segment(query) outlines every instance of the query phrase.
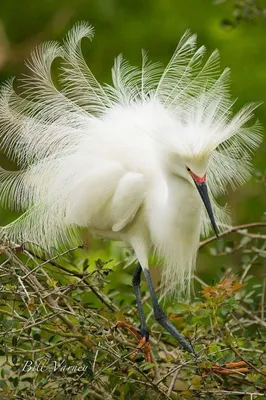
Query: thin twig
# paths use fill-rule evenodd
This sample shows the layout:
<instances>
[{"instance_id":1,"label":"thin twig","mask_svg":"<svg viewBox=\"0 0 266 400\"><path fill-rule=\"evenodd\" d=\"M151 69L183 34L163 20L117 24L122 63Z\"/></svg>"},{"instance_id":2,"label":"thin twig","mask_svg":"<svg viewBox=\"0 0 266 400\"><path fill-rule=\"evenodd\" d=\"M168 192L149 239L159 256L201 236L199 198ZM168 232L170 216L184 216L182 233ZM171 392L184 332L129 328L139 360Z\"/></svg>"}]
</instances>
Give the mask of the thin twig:
<instances>
[{"instance_id":1,"label":"thin twig","mask_svg":"<svg viewBox=\"0 0 266 400\"><path fill-rule=\"evenodd\" d=\"M266 283L266 278L264 278L263 281L262 289L261 306L261 320L265 321L264 317L265 305L265 299Z\"/></svg>"},{"instance_id":2,"label":"thin twig","mask_svg":"<svg viewBox=\"0 0 266 400\"><path fill-rule=\"evenodd\" d=\"M168 393L167 391L168 396L170 396L172 391L174 388L179 372L179 370L176 370L173 377L171 382L169 386Z\"/></svg>"},{"instance_id":3,"label":"thin twig","mask_svg":"<svg viewBox=\"0 0 266 400\"><path fill-rule=\"evenodd\" d=\"M101 301L104 304L112 311L118 311L118 307L113 303L111 302L109 298L102 293L97 289L86 279L89 275L89 274L80 273L76 271L72 271L57 262L54 262L55 258L52 258L47 260L32 251L27 249L27 251L29 254L44 262L39 266L43 265L50 264L54 266L72 276L80 279L83 280L90 289ZM64 255L66 253L63 253L56 257L57 258ZM70 250L72 251L76 249L76 248L72 249ZM82 249L82 246L77 247Z\"/></svg>"},{"instance_id":4,"label":"thin twig","mask_svg":"<svg viewBox=\"0 0 266 400\"><path fill-rule=\"evenodd\" d=\"M266 222L255 222L257 223L252 223L235 226L232 227L220 233L219 237L222 237L227 235L233 232L237 232L246 229L258 227L266 227ZM199 249L203 247L216 240L217 240L217 236L213 236L199 243Z\"/></svg>"}]
</instances>

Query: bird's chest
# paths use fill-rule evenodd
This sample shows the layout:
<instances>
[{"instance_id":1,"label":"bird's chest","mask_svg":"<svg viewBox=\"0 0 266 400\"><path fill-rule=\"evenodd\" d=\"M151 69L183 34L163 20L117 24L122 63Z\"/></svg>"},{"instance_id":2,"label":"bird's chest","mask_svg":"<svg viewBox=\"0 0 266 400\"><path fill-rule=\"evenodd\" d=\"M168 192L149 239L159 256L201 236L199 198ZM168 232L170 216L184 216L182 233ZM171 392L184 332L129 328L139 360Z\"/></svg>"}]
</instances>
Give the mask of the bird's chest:
<instances>
[{"instance_id":1,"label":"bird's chest","mask_svg":"<svg viewBox=\"0 0 266 400\"><path fill-rule=\"evenodd\" d=\"M151 233L156 241L171 240L178 237L181 240L195 240L199 237L200 225L200 220L202 208L201 198L193 186L188 182L184 180L177 184L175 181L166 182L162 183L158 193L153 198L153 210L150 221Z\"/></svg>"},{"instance_id":2,"label":"bird's chest","mask_svg":"<svg viewBox=\"0 0 266 400\"><path fill-rule=\"evenodd\" d=\"M199 195L196 191L192 185L188 184L183 186L182 190L180 189L171 190L167 203L167 213L168 219L174 221L176 226L178 226L183 229L191 229L196 226L194 225L199 223L202 207L202 203Z\"/></svg>"}]
</instances>

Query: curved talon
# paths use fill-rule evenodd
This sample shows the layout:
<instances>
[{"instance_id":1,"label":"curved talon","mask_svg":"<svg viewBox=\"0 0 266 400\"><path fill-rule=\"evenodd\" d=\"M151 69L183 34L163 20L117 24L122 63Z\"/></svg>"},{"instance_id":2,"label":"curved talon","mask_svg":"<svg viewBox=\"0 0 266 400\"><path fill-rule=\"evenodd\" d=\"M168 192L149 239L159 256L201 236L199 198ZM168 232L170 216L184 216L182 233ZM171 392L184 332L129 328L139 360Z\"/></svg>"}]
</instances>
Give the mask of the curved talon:
<instances>
[{"instance_id":1,"label":"curved talon","mask_svg":"<svg viewBox=\"0 0 266 400\"><path fill-rule=\"evenodd\" d=\"M118 321L114 327L113 329L115 330L121 327L124 327L129 330L139 339L143 338L142 337L139 330L135 328L131 325L129 324L125 321Z\"/></svg>"},{"instance_id":2,"label":"curved talon","mask_svg":"<svg viewBox=\"0 0 266 400\"><path fill-rule=\"evenodd\" d=\"M135 351L130 357L131 361L134 361L136 357L140 350L141 349L143 348L144 352L144 357L146 362L151 363L152 363L151 350L149 339L146 338L146 336L144 337L142 337ZM153 377L155 376L155 372L153 367L151 367L150 370L151 376Z\"/></svg>"},{"instance_id":3,"label":"curved talon","mask_svg":"<svg viewBox=\"0 0 266 400\"><path fill-rule=\"evenodd\" d=\"M124 327L134 334L139 340L139 342L135 350L130 356L130 361L134 361L137 355L140 351L142 348L144 351L144 355L145 361L151 363L152 361L151 352L151 348L149 340L149 333L147 332L141 334L140 331L135 328L131 325L124 321L118 321L116 325L115 325L113 329L117 329L121 327ZM153 368L150 368L151 376L154 377L155 373Z\"/></svg>"},{"instance_id":4,"label":"curved talon","mask_svg":"<svg viewBox=\"0 0 266 400\"><path fill-rule=\"evenodd\" d=\"M149 340L146 344L146 345L144 349L145 358L146 362L152 362L151 353L151 348ZM151 372L153 373L154 376L154 370L155 369L151 368Z\"/></svg>"},{"instance_id":5,"label":"curved talon","mask_svg":"<svg viewBox=\"0 0 266 400\"><path fill-rule=\"evenodd\" d=\"M130 356L130 358L132 361L135 360L136 357L139 352L139 350L143 348L145 349L146 347L149 343L146 338L147 337L142 337L139 342L139 343L136 348L134 353ZM150 349L150 344L149 347Z\"/></svg>"}]
</instances>

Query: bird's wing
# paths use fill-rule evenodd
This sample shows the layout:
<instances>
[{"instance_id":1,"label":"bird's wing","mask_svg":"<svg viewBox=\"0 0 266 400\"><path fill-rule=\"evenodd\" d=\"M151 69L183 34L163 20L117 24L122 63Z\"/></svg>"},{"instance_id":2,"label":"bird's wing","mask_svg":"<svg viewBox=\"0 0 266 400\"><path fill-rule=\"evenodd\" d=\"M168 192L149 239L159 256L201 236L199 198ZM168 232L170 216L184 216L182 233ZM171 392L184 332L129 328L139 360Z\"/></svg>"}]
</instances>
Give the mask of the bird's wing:
<instances>
[{"instance_id":1,"label":"bird's wing","mask_svg":"<svg viewBox=\"0 0 266 400\"><path fill-rule=\"evenodd\" d=\"M124 228L128 223L132 221L144 199L144 177L141 173L126 172L120 163L103 160L98 161L95 167L89 170L88 174L84 174L81 180L76 179L76 184L69 194L66 216L66 223L84 226L99 230L112 230L116 232Z\"/></svg>"},{"instance_id":2,"label":"bird's wing","mask_svg":"<svg viewBox=\"0 0 266 400\"><path fill-rule=\"evenodd\" d=\"M67 195L67 208L65 220L67 224L75 224L81 226L86 226L100 230L111 228L112 224L112 220L110 220L110 215L106 215L106 208L110 202L115 192L119 182L125 173L125 171L120 163L109 161L99 158L92 161L92 167L86 169L79 177L78 170L74 180L74 184Z\"/></svg>"},{"instance_id":3,"label":"bird's wing","mask_svg":"<svg viewBox=\"0 0 266 400\"><path fill-rule=\"evenodd\" d=\"M142 203L144 199L145 187L145 180L143 174L138 173L127 172L119 182L111 203L113 219L115 221L111 229L115 232L122 230L123 228L133 220Z\"/></svg>"}]
</instances>

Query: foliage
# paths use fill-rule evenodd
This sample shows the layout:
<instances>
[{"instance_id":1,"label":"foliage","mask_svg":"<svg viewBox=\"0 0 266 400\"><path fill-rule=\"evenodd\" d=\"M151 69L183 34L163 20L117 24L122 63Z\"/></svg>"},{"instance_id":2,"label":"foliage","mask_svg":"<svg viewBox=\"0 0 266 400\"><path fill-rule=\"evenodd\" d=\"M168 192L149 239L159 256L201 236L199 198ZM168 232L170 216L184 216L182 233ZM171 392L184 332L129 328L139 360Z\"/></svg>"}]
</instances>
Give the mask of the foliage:
<instances>
[{"instance_id":1,"label":"foliage","mask_svg":"<svg viewBox=\"0 0 266 400\"><path fill-rule=\"evenodd\" d=\"M138 351L135 361L130 357L135 352L138 341L131 332L123 328L115 329L117 320L124 320L138 328L139 323L133 292L129 285L134 265L124 270L120 262L113 270L108 269L110 264L97 259L93 265L89 265L87 250L83 247L52 256L40 252L36 254L27 245L20 247L10 243L2 243L1 284L1 374L0 384L1 398L36 399L104 399L194 399L261 398L265 397L266 377L266 324L264 320L266 279L257 280L250 272L254 266L259 267L265 260L266 235L249 231L266 223L259 223L252 227L236 227L225 233L222 243L215 244L214 238L201 242L200 247L209 246L214 258L226 251L241 251L243 262L236 276L229 269L216 278L216 284L208 285L195 275L195 295L193 301L186 302L171 298L166 300L163 306L169 317L191 342L197 354L197 358L182 351L172 337L160 328L153 318L146 285L142 284L143 301L151 334L152 362L145 362L143 350ZM121 291L114 288L113 284L116 274L125 276ZM237 235L232 242L229 236ZM159 285L157 291L159 297L160 289Z\"/></svg>"},{"instance_id":2,"label":"foliage","mask_svg":"<svg viewBox=\"0 0 266 400\"><path fill-rule=\"evenodd\" d=\"M263 6L263 2L256 0L214 0L214 3L217 4L228 2L232 3L234 8L233 11L233 15L231 19L226 18L222 19L221 23L222 27L227 28L235 28L241 22L246 21L261 20L259 19L266 20L266 10L265 3Z\"/></svg>"}]
</instances>

